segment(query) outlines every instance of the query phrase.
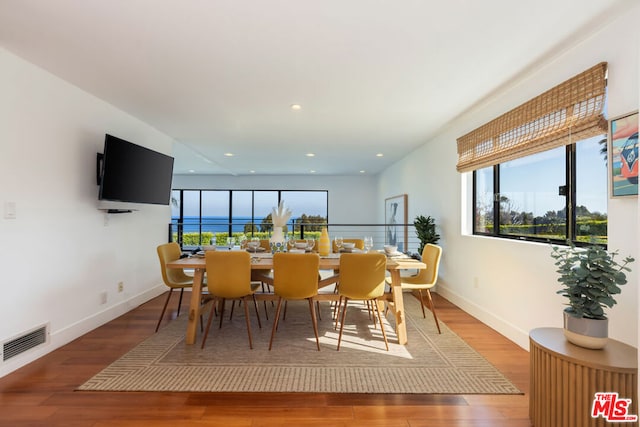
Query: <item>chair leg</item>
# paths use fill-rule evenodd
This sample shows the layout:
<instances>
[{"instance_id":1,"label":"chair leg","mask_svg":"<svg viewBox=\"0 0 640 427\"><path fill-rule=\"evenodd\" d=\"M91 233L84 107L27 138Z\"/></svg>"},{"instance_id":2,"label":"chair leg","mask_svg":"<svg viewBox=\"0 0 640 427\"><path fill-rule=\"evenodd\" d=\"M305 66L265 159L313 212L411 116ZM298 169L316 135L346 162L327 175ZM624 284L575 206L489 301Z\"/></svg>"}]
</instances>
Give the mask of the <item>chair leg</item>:
<instances>
[{"instance_id":1,"label":"chair leg","mask_svg":"<svg viewBox=\"0 0 640 427\"><path fill-rule=\"evenodd\" d=\"M308 298L309 303L310 311L313 327L316 340L317 346L318 351L320 351L319 339L318 328L318 324L316 315L314 302L313 298Z\"/></svg>"},{"instance_id":2,"label":"chair leg","mask_svg":"<svg viewBox=\"0 0 640 427\"><path fill-rule=\"evenodd\" d=\"M224 310L226 298L221 298L220 307L220 316L219 327L220 329L222 325Z\"/></svg>"},{"instance_id":3,"label":"chair leg","mask_svg":"<svg viewBox=\"0 0 640 427\"><path fill-rule=\"evenodd\" d=\"M256 314L259 327L261 330L261 321L259 315L257 304L257 302L255 298L255 295L252 295L252 297Z\"/></svg>"},{"instance_id":4,"label":"chair leg","mask_svg":"<svg viewBox=\"0 0 640 427\"><path fill-rule=\"evenodd\" d=\"M429 289L426 290L430 308L430 309L433 315L438 331L439 335L441 332L438 320L436 313L435 308L430 291Z\"/></svg>"},{"instance_id":5,"label":"chair leg","mask_svg":"<svg viewBox=\"0 0 640 427\"><path fill-rule=\"evenodd\" d=\"M212 305L209 316L206 329L203 336L203 340L201 345L201 349L203 349L205 345L208 334L211 326L212 320L215 314L215 308L216 300L212 301Z\"/></svg>"},{"instance_id":6,"label":"chair leg","mask_svg":"<svg viewBox=\"0 0 640 427\"><path fill-rule=\"evenodd\" d=\"M340 296L338 302L336 303L335 314L335 319L334 330L337 330L337 328L339 321L339 316L343 298L344 297Z\"/></svg>"},{"instance_id":7,"label":"chair leg","mask_svg":"<svg viewBox=\"0 0 640 427\"><path fill-rule=\"evenodd\" d=\"M156 327L155 332L159 331L158 330L166 310L170 298L172 294L173 288L169 288L169 293L168 291L167 297L164 304L161 314Z\"/></svg>"},{"instance_id":8,"label":"chair leg","mask_svg":"<svg viewBox=\"0 0 640 427\"><path fill-rule=\"evenodd\" d=\"M267 293L271 292L269 284L262 281L261 280L261 285L262 293ZM265 306L265 311L266 309L266 301L263 301ZM271 302L273 308L274 305L273 300ZM265 287L266 285L266 289L265 291ZM268 318L267 319L268 321Z\"/></svg>"},{"instance_id":9,"label":"chair leg","mask_svg":"<svg viewBox=\"0 0 640 427\"><path fill-rule=\"evenodd\" d=\"M185 288L181 288L180 291L179 302L177 312L177 316L181 315L180 314L180 311L183 297L184 289Z\"/></svg>"},{"instance_id":10,"label":"chair leg","mask_svg":"<svg viewBox=\"0 0 640 427\"><path fill-rule=\"evenodd\" d=\"M272 347L272 343L276 332L279 320L282 303L282 299L283 298L279 297L273 324L271 336L269 344L269 351L270 351Z\"/></svg>"},{"instance_id":11,"label":"chair leg","mask_svg":"<svg viewBox=\"0 0 640 427\"><path fill-rule=\"evenodd\" d=\"M386 348L387 351L389 351L389 348L385 330L384 326L382 322L382 317L380 308L377 299L373 299L373 303L375 307L375 311L377 314L382 333ZM375 313L374 316L375 318Z\"/></svg>"},{"instance_id":12,"label":"chair leg","mask_svg":"<svg viewBox=\"0 0 640 427\"><path fill-rule=\"evenodd\" d=\"M348 298L344 296L344 306L342 309L342 316L339 334L339 337L337 347L337 351L339 351L342 337L346 314L348 303Z\"/></svg>"},{"instance_id":13,"label":"chair leg","mask_svg":"<svg viewBox=\"0 0 640 427\"><path fill-rule=\"evenodd\" d=\"M427 318L426 317L424 306L424 302L423 298L422 291L421 289L418 289L419 297L420 302L423 315L423 318Z\"/></svg>"},{"instance_id":14,"label":"chair leg","mask_svg":"<svg viewBox=\"0 0 640 427\"><path fill-rule=\"evenodd\" d=\"M339 304L339 302L332 301L330 304L330 305L333 309L335 303L336 311L334 311L334 314L337 314L337 307ZM338 294L339 290L338 288L339 282L336 282L334 286L334 294ZM336 324L337 326L337 322L336 320Z\"/></svg>"},{"instance_id":15,"label":"chair leg","mask_svg":"<svg viewBox=\"0 0 640 427\"><path fill-rule=\"evenodd\" d=\"M252 340L250 322L249 315L248 302L247 297L243 297L246 322L247 329L250 349L252 349Z\"/></svg>"},{"instance_id":16,"label":"chair leg","mask_svg":"<svg viewBox=\"0 0 640 427\"><path fill-rule=\"evenodd\" d=\"M370 300L366 300L366 302L368 314L369 319L373 321L374 329L378 328L377 327L377 318L375 313L376 307L375 309L371 307L372 303L372 301Z\"/></svg>"}]
</instances>

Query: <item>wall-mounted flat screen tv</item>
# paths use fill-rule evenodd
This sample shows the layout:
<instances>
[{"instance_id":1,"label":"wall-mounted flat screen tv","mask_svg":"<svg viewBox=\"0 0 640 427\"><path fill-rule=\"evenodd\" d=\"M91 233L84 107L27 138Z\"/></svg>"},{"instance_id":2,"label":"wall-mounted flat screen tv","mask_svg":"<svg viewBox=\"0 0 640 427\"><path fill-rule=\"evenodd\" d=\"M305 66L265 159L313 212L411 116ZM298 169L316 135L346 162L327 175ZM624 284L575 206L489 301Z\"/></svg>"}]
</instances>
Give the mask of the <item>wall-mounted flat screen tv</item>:
<instances>
[{"instance_id":1,"label":"wall-mounted flat screen tv","mask_svg":"<svg viewBox=\"0 0 640 427\"><path fill-rule=\"evenodd\" d=\"M170 199L174 158L169 156L135 144L119 138L106 134L103 155L98 154L98 168L99 200L135 203L169 205Z\"/></svg>"}]
</instances>

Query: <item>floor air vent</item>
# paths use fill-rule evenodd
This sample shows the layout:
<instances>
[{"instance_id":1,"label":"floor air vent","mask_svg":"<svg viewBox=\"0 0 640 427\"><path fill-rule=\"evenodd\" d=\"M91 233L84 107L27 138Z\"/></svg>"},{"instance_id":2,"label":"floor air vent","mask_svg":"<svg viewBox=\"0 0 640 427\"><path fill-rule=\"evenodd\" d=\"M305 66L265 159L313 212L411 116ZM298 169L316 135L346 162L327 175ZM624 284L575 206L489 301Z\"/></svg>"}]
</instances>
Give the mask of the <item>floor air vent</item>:
<instances>
[{"instance_id":1,"label":"floor air vent","mask_svg":"<svg viewBox=\"0 0 640 427\"><path fill-rule=\"evenodd\" d=\"M2 351L3 361L6 361L13 357L25 352L46 342L47 334L47 329L46 324L33 330L6 342L3 345Z\"/></svg>"}]
</instances>

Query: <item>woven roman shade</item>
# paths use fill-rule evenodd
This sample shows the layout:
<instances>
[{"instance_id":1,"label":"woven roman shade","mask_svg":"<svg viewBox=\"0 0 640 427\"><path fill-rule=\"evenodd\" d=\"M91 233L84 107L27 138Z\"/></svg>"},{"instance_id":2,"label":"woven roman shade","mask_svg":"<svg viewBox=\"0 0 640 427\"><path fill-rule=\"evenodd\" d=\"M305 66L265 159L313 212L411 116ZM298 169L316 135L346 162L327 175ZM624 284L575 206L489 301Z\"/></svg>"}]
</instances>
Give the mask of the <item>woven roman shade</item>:
<instances>
[{"instance_id":1,"label":"woven roman shade","mask_svg":"<svg viewBox=\"0 0 640 427\"><path fill-rule=\"evenodd\" d=\"M457 168L458 172L467 172L533 154L607 132L607 122L602 113L605 97L607 62L602 62L461 137L457 139L458 159Z\"/></svg>"}]
</instances>

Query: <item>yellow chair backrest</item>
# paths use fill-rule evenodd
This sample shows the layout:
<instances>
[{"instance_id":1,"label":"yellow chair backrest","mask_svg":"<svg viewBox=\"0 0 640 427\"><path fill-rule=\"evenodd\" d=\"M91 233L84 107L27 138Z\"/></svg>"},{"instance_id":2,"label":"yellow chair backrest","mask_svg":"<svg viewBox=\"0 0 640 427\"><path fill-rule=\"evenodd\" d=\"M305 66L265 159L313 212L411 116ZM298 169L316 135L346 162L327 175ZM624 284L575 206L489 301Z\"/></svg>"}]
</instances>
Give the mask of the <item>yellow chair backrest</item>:
<instances>
[{"instance_id":1,"label":"yellow chair backrest","mask_svg":"<svg viewBox=\"0 0 640 427\"><path fill-rule=\"evenodd\" d=\"M166 265L169 262L174 261L179 259L181 255L181 250L179 244L174 242L164 244L157 246L157 251L160 263L162 276L164 283L169 287L184 287L185 283L194 281L192 277L185 274L182 269L167 268Z\"/></svg>"},{"instance_id":2,"label":"yellow chair backrest","mask_svg":"<svg viewBox=\"0 0 640 427\"><path fill-rule=\"evenodd\" d=\"M340 266L339 293L351 299L358 299L362 300L376 298L383 295L385 287L386 259L386 255L379 253L343 253L340 257Z\"/></svg>"},{"instance_id":3,"label":"yellow chair backrest","mask_svg":"<svg viewBox=\"0 0 640 427\"><path fill-rule=\"evenodd\" d=\"M355 239L349 238L347 239L343 239L343 243L354 243L356 248L361 250L364 249L364 239ZM336 245L335 240L333 240L332 243L332 250L334 253L338 253L338 249Z\"/></svg>"},{"instance_id":4,"label":"yellow chair backrest","mask_svg":"<svg viewBox=\"0 0 640 427\"><path fill-rule=\"evenodd\" d=\"M315 296L318 292L318 283L319 257L316 253L276 253L273 257L273 279L274 293L285 299L303 299Z\"/></svg>"},{"instance_id":5,"label":"yellow chair backrest","mask_svg":"<svg viewBox=\"0 0 640 427\"><path fill-rule=\"evenodd\" d=\"M232 299L242 297L248 295L252 292L251 285L251 255L245 251L206 251L205 255L206 269L209 293L219 297Z\"/></svg>"},{"instance_id":6,"label":"yellow chair backrest","mask_svg":"<svg viewBox=\"0 0 640 427\"><path fill-rule=\"evenodd\" d=\"M428 268L419 270L417 275L411 278L413 283L435 284L438 277L439 265L442 252L442 247L432 244L426 244L423 249L422 256L422 260Z\"/></svg>"}]
</instances>

